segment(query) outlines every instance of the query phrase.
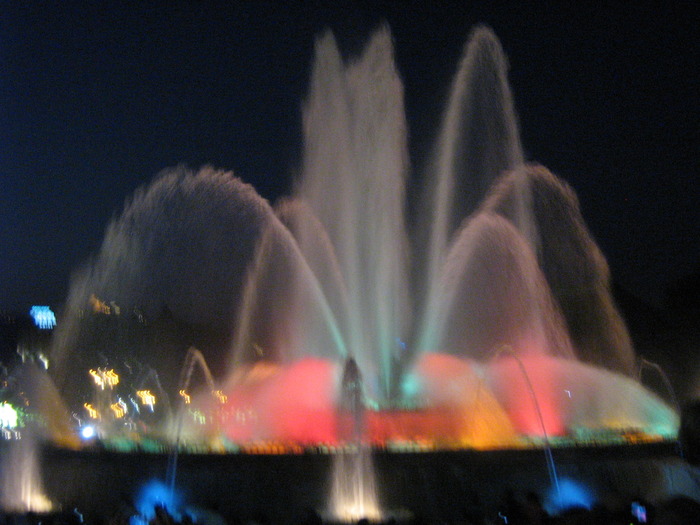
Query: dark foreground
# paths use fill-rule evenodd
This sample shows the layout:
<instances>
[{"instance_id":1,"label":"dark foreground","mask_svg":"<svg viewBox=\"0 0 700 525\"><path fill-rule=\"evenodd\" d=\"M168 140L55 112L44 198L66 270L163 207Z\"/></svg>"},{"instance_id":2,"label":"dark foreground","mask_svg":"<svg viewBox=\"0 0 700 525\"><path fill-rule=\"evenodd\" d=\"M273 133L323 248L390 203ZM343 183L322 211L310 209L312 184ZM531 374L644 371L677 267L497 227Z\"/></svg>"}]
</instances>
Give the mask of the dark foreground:
<instances>
[{"instance_id":1,"label":"dark foreground","mask_svg":"<svg viewBox=\"0 0 700 525\"><path fill-rule=\"evenodd\" d=\"M644 523L695 523L700 519L700 473L680 459L674 444L563 448L552 451L563 502L574 507L567 511L552 506L554 492L544 451L536 450L478 452L472 451L404 453L375 452L373 456L381 506L388 511L384 523L509 523ZM245 455L183 454L178 457L176 484L186 507L204 509L208 516L197 520L211 523L272 524L329 523L326 513L333 467L333 455L319 454L277 455ZM138 513L134 506L135 496L149 480L165 480L169 458L167 454L120 453L98 450L78 452L47 447L42 454L44 492L54 503L59 501L62 511L51 515L2 516L5 523L128 523L130 516ZM162 509L153 524L185 522L191 519L186 512L177 520ZM668 521L673 512L695 515L690 521Z\"/></svg>"}]
</instances>

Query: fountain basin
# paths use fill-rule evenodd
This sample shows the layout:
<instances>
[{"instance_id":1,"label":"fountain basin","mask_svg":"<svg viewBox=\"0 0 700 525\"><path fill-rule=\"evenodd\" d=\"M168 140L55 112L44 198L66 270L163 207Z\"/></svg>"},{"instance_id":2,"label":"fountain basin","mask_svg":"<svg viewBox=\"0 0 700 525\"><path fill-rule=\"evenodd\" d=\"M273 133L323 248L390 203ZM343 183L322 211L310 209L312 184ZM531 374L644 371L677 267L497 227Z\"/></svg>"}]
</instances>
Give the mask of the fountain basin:
<instances>
[{"instance_id":1,"label":"fountain basin","mask_svg":"<svg viewBox=\"0 0 700 525\"><path fill-rule=\"evenodd\" d=\"M454 521L467 511L466 507L478 505L484 513L496 512L507 489L522 494L532 491L544 498L550 487L544 455L538 448L526 450L398 452L373 450L372 455L382 508L410 512L415 518ZM333 454L307 453L300 454L182 454L179 460L178 489L189 504L213 510L228 520L265 516L271 522L285 524L299 523L311 508L322 514L328 506ZM42 455L44 487L48 497L65 508L76 507L87 516L110 516L131 500L142 485L153 479L163 479L169 454L119 453L101 450L77 451L45 446ZM574 478L601 499L614 495L621 500L643 498L650 502L659 501L683 491L692 492L686 465L679 457L674 443L664 442L644 445L586 446L559 448L553 450L560 476Z\"/></svg>"}]
</instances>

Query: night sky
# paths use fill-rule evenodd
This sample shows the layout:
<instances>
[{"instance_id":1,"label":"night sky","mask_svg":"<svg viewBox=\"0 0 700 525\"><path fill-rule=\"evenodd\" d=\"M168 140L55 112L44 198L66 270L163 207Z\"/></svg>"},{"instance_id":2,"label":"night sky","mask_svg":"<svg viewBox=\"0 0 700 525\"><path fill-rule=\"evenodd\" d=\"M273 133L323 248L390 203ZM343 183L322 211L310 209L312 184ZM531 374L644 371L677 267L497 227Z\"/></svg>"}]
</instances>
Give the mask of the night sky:
<instances>
[{"instance_id":1,"label":"night sky","mask_svg":"<svg viewBox=\"0 0 700 525\"><path fill-rule=\"evenodd\" d=\"M301 105L306 93L315 36L327 27L333 30L344 54L358 53L371 30L385 20L393 31L398 67L404 81L413 170L417 175L426 166L452 76L471 28L480 21L493 27L510 59L510 76L527 159L539 161L571 184L578 194L586 221L610 263L614 279L625 290L647 301L661 303L666 285L698 270L700 261L699 151L699 47L692 14L664 4L602 10L525 9L520 2L487 8L469 2L357 1L341 9L342 2L185 1L155 2L2 2L0 19L0 309L27 312L31 304L61 305L67 293L71 272L97 251L109 220L120 213L126 199L162 169L182 163L196 169L204 163L232 170L270 200L289 192L301 155Z\"/></svg>"}]
</instances>

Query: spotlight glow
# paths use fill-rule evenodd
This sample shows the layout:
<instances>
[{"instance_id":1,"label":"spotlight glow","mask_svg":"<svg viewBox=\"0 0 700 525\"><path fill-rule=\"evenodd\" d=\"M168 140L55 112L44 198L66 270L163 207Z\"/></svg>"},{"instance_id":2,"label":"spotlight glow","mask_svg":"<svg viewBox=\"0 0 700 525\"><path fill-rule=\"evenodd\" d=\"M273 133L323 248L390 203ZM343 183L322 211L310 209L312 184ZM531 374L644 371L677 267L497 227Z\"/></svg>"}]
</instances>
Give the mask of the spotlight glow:
<instances>
[{"instance_id":1,"label":"spotlight glow","mask_svg":"<svg viewBox=\"0 0 700 525\"><path fill-rule=\"evenodd\" d=\"M557 514L572 508L583 508L590 510L595 503L595 497L590 489L568 478L560 478L558 487L551 487L544 504L545 509L551 514Z\"/></svg>"},{"instance_id":2,"label":"spotlight glow","mask_svg":"<svg viewBox=\"0 0 700 525\"><path fill-rule=\"evenodd\" d=\"M96 432L94 427L91 425L87 425L83 427L82 427L80 431L80 433L81 437L85 440L87 440L91 439L96 436Z\"/></svg>"},{"instance_id":3,"label":"spotlight glow","mask_svg":"<svg viewBox=\"0 0 700 525\"><path fill-rule=\"evenodd\" d=\"M156 507L163 507L175 520L179 521L181 517L179 510L181 504L179 495L172 490L163 482L156 480L152 480L143 486L136 500L136 508L140 515L133 516L131 520L131 525L136 525L147 524L156 517Z\"/></svg>"}]
</instances>

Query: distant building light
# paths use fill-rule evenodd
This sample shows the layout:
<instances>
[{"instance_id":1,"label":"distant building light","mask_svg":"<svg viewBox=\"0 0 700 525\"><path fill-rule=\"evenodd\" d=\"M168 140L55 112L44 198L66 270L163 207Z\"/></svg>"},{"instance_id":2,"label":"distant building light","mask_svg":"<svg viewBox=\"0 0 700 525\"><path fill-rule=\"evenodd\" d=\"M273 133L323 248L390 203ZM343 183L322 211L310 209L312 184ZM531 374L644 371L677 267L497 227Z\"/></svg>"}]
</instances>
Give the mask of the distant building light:
<instances>
[{"instance_id":1,"label":"distant building light","mask_svg":"<svg viewBox=\"0 0 700 525\"><path fill-rule=\"evenodd\" d=\"M91 294L89 300L92 307L94 313L98 313L107 315L111 315L111 307L107 304L98 298L93 294Z\"/></svg>"},{"instance_id":2,"label":"distant building light","mask_svg":"<svg viewBox=\"0 0 700 525\"><path fill-rule=\"evenodd\" d=\"M111 389L119 383L119 376L115 373L113 369L105 370L101 368L96 369L98 370L90 369L89 372L97 386L104 390L106 386Z\"/></svg>"},{"instance_id":3,"label":"distant building light","mask_svg":"<svg viewBox=\"0 0 700 525\"><path fill-rule=\"evenodd\" d=\"M37 359L42 363L45 370L48 370L49 366L49 358L42 353L37 354Z\"/></svg>"},{"instance_id":4,"label":"distant building light","mask_svg":"<svg viewBox=\"0 0 700 525\"><path fill-rule=\"evenodd\" d=\"M93 419L99 419L99 415L97 411L91 404L85 402L84 406L87 411L90 418Z\"/></svg>"},{"instance_id":5,"label":"distant building light","mask_svg":"<svg viewBox=\"0 0 700 525\"><path fill-rule=\"evenodd\" d=\"M182 396L185 404L190 404L191 402L191 396L183 389L182 388L179 392L180 396Z\"/></svg>"},{"instance_id":6,"label":"distant building light","mask_svg":"<svg viewBox=\"0 0 700 525\"><path fill-rule=\"evenodd\" d=\"M6 402L0 403L0 428L9 429L13 429L17 427L18 421L18 416L16 411L14 407Z\"/></svg>"},{"instance_id":7,"label":"distant building light","mask_svg":"<svg viewBox=\"0 0 700 525\"><path fill-rule=\"evenodd\" d=\"M32 306L29 313L33 319L36 326L41 329L53 329L56 325L56 318L54 312L47 306Z\"/></svg>"},{"instance_id":8,"label":"distant building light","mask_svg":"<svg viewBox=\"0 0 700 525\"><path fill-rule=\"evenodd\" d=\"M227 402L227 396L220 390L215 390L211 392L218 400L221 404L223 404Z\"/></svg>"},{"instance_id":9,"label":"distant building light","mask_svg":"<svg viewBox=\"0 0 700 525\"><path fill-rule=\"evenodd\" d=\"M155 396L148 390L140 390L135 393L140 399L142 404L148 406L152 412L156 401Z\"/></svg>"},{"instance_id":10,"label":"distant building light","mask_svg":"<svg viewBox=\"0 0 700 525\"><path fill-rule=\"evenodd\" d=\"M118 402L111 404L110 407L114 414L115 418L119 419L124 417L126 413L126 404L119 398Z\"/></svg>"}]
</instances>

